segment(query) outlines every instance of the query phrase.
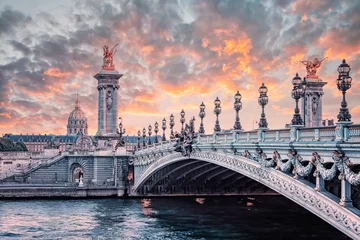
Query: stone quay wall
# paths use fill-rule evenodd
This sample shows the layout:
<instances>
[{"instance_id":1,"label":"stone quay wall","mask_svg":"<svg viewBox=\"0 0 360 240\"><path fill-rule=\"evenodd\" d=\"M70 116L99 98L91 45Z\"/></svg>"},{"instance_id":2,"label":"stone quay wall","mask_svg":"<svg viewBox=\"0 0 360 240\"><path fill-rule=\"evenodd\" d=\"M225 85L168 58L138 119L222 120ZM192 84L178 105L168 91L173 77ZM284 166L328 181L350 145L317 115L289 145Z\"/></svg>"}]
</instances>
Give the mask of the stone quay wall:
<instances>
[{"instance_id":1,"label":"stone quay wall","mask_svg":"<svg viewBox=\"0 0 360 240\"><path fill-rule=\"evenodd\" d=\"M0 188L0 199L25 198L88 198L95 197L93 198L102 197L123 197L125 192L125 188L85 188L63 187L27 187L21 186L23 187L4 187Z\"/></svg>"}]
</instances>

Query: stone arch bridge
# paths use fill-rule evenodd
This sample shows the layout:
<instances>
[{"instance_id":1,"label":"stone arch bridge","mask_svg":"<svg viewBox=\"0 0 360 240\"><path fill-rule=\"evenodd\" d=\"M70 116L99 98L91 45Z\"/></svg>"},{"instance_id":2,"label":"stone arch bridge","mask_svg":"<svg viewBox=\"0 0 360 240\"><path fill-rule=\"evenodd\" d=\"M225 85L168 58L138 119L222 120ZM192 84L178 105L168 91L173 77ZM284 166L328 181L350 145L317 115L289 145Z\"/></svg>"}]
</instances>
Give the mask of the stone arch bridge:
<instances>
[{"instance_id":1,"label":"stone arch bridge","mask_svg":"<svg viewBox=\"0 0 360 240\"><path fill-rule=\"evenodd\" d=\"M175 140L159 143L137 151L130 160L130 172L132 170L131 195L173 195L186 194L201 195L234 193L239 194L244 191L251 194L264 193L271 194L276 192L295 202L354 239L360 239L360 226L359 195L360 175L359 171L360 161L360 125L349 125L344 127L295 128L274 130L262 129L251 131L233 131L229 133L215 133L211 135L199 134L196 142L193 146L194 150L189 156L184 156L180 153L174 151Z\"/></svg>"}]
</instances>

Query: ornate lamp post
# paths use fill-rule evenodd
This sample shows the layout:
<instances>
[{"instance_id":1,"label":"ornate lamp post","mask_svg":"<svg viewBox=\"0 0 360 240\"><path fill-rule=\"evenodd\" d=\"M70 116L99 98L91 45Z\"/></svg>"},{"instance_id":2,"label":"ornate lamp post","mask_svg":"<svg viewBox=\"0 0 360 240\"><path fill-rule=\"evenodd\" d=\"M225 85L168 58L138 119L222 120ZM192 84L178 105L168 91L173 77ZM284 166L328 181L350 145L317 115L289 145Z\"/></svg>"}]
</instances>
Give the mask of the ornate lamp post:
<instances>
[{"instance_id":1,"label":"ornate lamp post","mask_svg":"<svg viewBox=\"0 0 360 240\"><path fill-rule=\"evenodd\" d=\"M261 128L267 128L268 126L267 119L266 121L264 110L265 105L269 104L268 103L268 99L267 92L268 90L266 86L265 86L263 82L262 85L259 89L260 97L259 95L258 101L259 105L263 106L262 107L262 111L260 120L258 125L260 129Z\"/></svg>"},{"instance_id":2,"label":"ornate lamp post","mask_svg":"<svg viewBox=\"0 0 360 240\"><path fill-rule=\"evenodd\" d=\"M163 132L162 141L166 141L165 133L166 127L166 120L165 117L162 121L162 128Z\"/></svg>"},{"instance_id":3,"label":"ornate lamp post","mask_svg":"<svg viewBox=\"0 0 360 240\"><path fill-rule=\"evenodd\" d=\"M117 135L118 133L121 141L123 135L123 133L124 135L126 131L125 127L123 130L122 118L120 117L119 116L120 123L119 124L119 128L115 130L117 130Z\"/></svg>"},{"instance_id":4,"label":"ornate lamp post","mask_svg":"<svg viewBox=\"0 0 360 240\"><path fill-rule=\"evenodd\" d=\"M296 106L294 115L292 120L291 121L291 125L303 125L303 120L302 120L298 106L298 102L301 97L303 97L304 93L304 90L301 83L301 78L296 74L292 81L293 87L292 94L292 98L294 98L296 102Z\"/></svg>"},{"instance_id":5,"label":"ornate lamp post","mask_svg":"<svg viewBox=\"0 0 360 240\"><path fill-rule=\"evenodd\" d=\"M347 107L347 103L345 97L346 91L351 88L351 85L352 79L349 74L351 69L349 65L347 64L345 59L343 59L342 63L338 68L339 75L337 81L337 87L342 93L343 98L342 99L340 111L338 115L337 116L339 122L345 121L350 122L351 120L351 116Z\"/></svg>"},{"instance_id":6,"label":"ornate lamp post","mask_svg":"<svg viewBox=\"0 0 360 240\"><path fill-rule=\"evenodd\" d=\"M216 115L216 121L214 129L215 132L220 132L221 130L218 118L218 116L221 112L221 105L220 107L221 102L218 98L218 96L214 102L215 108L214 107L214 112Z\"/></svg>"},{"instance_id":7,"label":"ornate lamp post","mask_svg":"<svg viewBox=\"0 0 360 240\"><path fill-rule=\"evenodd\" d=\"M154 125L155 126L154 130L155 134L155 138L154 142L157 143L158 143L158 140L157 135L159 128L158 130L158 125L157 120Z\"/></svg>"},{"instance_id":8,"label":"ornate lamp post","mask_svg":"<svg viewBox=\"0 0 360 240\"><path fill-rule=\"evenodd\" d=\"M173 139L174 138L174 134L173 130L174 124L175 126L174 117L172 113L170 116L170 127L171 131L170 134L170 138Z\"/></svg>"},{"instance_id":9,"label":"ornate lamp post","mask_svg":"<svg viewBox=\"0 0 360 240\"><path fill-rule=\"evenodd\" d=\"M195 117L193 116L194 117L190 119L190 125L189 123L190 127L190 130L191 134L194 134L195 130Z\"/></svg>"},{"instance_id":10,"label":"ornate lamp post","mask_svg":"<svg viewBox=\"0 0 360 240\"><path fill-rule=\"evenodd\" d=\"M205 106L203 102L202 102L200 106L200 109L199 116L201 119L201 121L199 131L200 134L204 134L205 132L203 123L203 119L206 115L205 110Z\"/></svg>"},{"instance_id":11,"label":"ornate lamp post","mask_svg":"<svg viewBox=\"0 0 360 240\"><path fill-rule=\"evenodd\" d=\"M181 129L181 133L184 134L184 126L183 128L185 121L185 113L183 109L182 110L180 113L180 117L181 115L180 121L182 125Z\"/></svg>"},{"instance_id":12,"label":"ornate lamp post","mask_svg":"<svg viewBox=\"0 0 360 240\"><path fill-rule=\"evenodd\" d=\"M138 129L137 136L138 134L137 138L138 144L137 143L137 148L140 149L140 145L141 131L139 130Z\"/></svg>"},{"instance_id":13,"label":"ornate lamp post","mask_svg":"<svg viewBox=\"0 0 360 240\"><path fill-rule=\"evenodd\" d=\"M150 124L148 127L148 133L149 137L148 141L148 145L151 145L151 141L152 127Z\"/></svg>"},{"instance_id":14,"label":"ornate lamp post","mask_svg":"<svg viewBox=\"0 0 360 240\"><path fill-rule=\"evenodd\" d=\"M146 136L146 131L145 126L142 131L143 136L142 134L143 140L143 147L146 147L146 140L145 142Z\"/></svg>"},{"instance_id":15,"label":"ornate lamp post","mask_svg":"<svg viewBox=\"0 0 360 240\"><path fill-rule=\"evenodd\" d=\"M241 99L242 97L238 90L234 97L235 101L234 102L234 109L236 112L236 118L234 126L234 130L241 130L242 128L240 121L239 115L239 111L243 108L242 107Z\"/></svg>"}]
</instances>

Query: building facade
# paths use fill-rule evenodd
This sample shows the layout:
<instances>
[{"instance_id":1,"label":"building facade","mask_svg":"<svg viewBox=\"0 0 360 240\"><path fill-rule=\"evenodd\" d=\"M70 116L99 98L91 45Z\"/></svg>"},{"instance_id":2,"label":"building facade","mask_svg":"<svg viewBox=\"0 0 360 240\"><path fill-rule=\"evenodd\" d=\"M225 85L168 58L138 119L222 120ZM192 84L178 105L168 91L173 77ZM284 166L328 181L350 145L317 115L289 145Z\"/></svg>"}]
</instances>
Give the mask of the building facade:
<instances>
[{"instance_id":1,"label":"building facade","mask_svg":"<svg viewBox=\"0 0 360 240\"><path fill-rule=\"evenodd\" d=\"M81 109L80 102L77 95L77 98L75 102L75 108L70 114L68 118L67 131L67 135L71 136L76 135L79 133L86 135L88 134L88 128L87 119L84 113Z\"/></svg>"}]
</instances>

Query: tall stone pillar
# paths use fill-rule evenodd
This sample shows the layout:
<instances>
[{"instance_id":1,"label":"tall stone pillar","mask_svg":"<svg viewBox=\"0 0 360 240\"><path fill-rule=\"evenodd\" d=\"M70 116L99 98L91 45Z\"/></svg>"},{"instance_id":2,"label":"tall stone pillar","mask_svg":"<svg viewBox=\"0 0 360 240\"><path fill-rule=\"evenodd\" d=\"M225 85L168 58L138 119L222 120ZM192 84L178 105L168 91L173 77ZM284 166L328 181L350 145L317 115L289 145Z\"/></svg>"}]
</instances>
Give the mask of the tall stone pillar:
<instances>
[{"instance_id":1,"label":"tall stone pillar","mask_svg":"<svg viewBox=\"0 0 360 240\"><path fill-rule=\"evenodd\" d=\"M322 120L322 97L324 93L323 90L323 86L327 84L327 82L324 82L320 79L314 79L308 78L307 81L306 90L304 98L302 98L302 113L304 118L305 126L306 127L316 127L321 126Z\"/></svg>"},{"instance_id":2,"label":"tall stone pillar","mask_svg":"<svg viewBox=\"0 0 360 240\"><path fill-rule=\"evenodd\" d=\"M103 46L104 54L102 69L99 73L93 77L98 80L98 87L97 85L98 93L98 130L96 134L96 138L103 140L110 140L114 141L118 136L116 129L118 116L117 117L118 103L118 89L120 88L119 79L123 76L119 72L115 70L113 58L116 52L116 48L117 44L111 49L107 46Z\"/></svg>"},{"instance_id":3,"label":"tall stone pillar","mask_svg":"<svg viewBox=\"0 0 360 240\"><path fill-rule=\"evenodd\" d=\"M96 136L107 136L111 137L113 136L117 136L116 130L117 124L117 117L118 101L117 102L118 89L120 88L119 81L123 74L119 74L116 70L111 71L107 70L103 70L94 76L98 81L98 109L98 130Z\"/></svg>"}]
</instances>

